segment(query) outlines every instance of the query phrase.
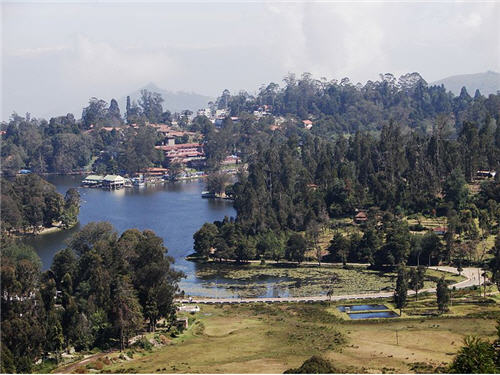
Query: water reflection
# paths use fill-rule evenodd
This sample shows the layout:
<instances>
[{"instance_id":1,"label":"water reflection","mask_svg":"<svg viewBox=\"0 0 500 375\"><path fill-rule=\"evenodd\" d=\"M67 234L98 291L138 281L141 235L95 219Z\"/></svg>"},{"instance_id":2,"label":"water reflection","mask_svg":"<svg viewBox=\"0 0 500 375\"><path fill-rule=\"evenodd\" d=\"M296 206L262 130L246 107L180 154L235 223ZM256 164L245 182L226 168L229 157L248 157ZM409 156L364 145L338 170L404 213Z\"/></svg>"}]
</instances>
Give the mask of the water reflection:
<instances>
[{"instance_id":1,"label":"water reflection","mask_svg":"<svg viewBox=\"0 0 500 375\"><path fill-rule=\"evenodd\" d=\"M79 218L80 224L69 230L26 239L26 242L34 247L41 258L44 270L50 267L52 259L56 252L64 248L70 237L84 225L93 221L109 221L119 233L131 228L150 229L163 238L169 254L175 259L175 267L188 275L181 283L181 287L187 294L195 296L242 297L257 296L274 297L291 295L296 287L300 287L300 282L295 286L296 280L283 277L276 277L258 274L240 281L226 276L222 267L214 273L203 272L203 266L193 262L185 261L185 257L193 252L193 234L206 222L211 222L236 215L231 201L202 199L200 194L205 188L205 181L186 181L153 185L111 191L79 187L82 176L51 176L47 179L55 185L58 191L63 194L71 187L76 187L80 193L82 202Z\"/></svg>"}]
</instances>

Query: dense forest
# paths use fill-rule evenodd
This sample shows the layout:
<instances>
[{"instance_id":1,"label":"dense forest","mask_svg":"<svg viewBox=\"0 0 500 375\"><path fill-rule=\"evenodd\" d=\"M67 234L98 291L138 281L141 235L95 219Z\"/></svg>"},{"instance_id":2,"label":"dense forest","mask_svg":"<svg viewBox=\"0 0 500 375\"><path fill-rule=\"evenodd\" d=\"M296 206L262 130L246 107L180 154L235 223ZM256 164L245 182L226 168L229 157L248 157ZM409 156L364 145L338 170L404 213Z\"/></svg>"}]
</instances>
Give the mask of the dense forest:
<instances>
[{"instance_id":1,"label":"dense forest","mask_svg":"<svg viewBox=\"0 0 500 375\"><path fill-rule=\"evenodd\" d=\"M71 227L77 223L80 205L80 196L76 188L69 188L64 197L57 192L55 186L49 183L37 175L20 175L11 180L1 178L1 216L0 220L2 232L8 235L13 232L30 233L36 234L40 229L52 227L54 223L60 223L60 227L67 228Z\"/></svg>"},{"instance_id":2,"label":"dense forest","mask_svg":"<svg viewBox=\"0 0 500 375\"><path fill-rule=\"evenodd\" d=\"M176 311L173 299L178 290L177 284L183 274L172 269L173 259L164 255L167 251L163 244L163 240L150 231L128 230L119 236L109 223L89 223L71 238L67 248L56 254L49 270L42 272L40 259L32 249L7 237L2 237L1 281L2 285L1 308L2 343L1 364L1 373L10 372L30 373L37 358L49 358L58 361L64 350L72 346L77 350L89 350L96 347L103 349L128 346L129 339L146 328L153 332L160 319L169 327L175 320Z\"/></svg>"},{"instance_id":3,"label":"dense forest","mask_svg":"<svg viewBox=\"0 0 500 375\"><path fill-rule=\"evenodd\" d=\"M318 125L313 128L313 132L319 135L327 133L353 133L360 131L380 130L384 124L393 119L405 126L427 130L432 129L436 117L442 114L450 115L458 129L465 120L482 122L490 115L498 121L500 102L498 94L485 98L477 90L472 98L464 87L459 96L455 96L443 86L429 86L417 72L403 75L398 79L391 74L381 75L379 81L369 81L364 85L351 83L347 77L339 81L324 78L317 80L308 73L304 73L299 80L293 73L284 78L284 87L271 83L261 87L257 95L253 96L244 91L232 96L226 89L216 103L219 108L228 108L232 116L237 116L243 112L252 112L256 106L269 106L271 113L275 116L284 116L291 115L303 120L310 118L318 119Z\"/></svg>"},{"instance_id":4,"label":"dense forest","mask_svg":"<svg viewBox=\"0 0 500 375\"><path fill-rule=\"evenodd\" d=\"M123 115L115 99L108 102L93 97L82 111L81 120L70 114L45 120L33 118L28 114L24 117L14 113L9 122L2 122L2 172L13 173L22 168L28 168L37 173L51 172L66 173L88 167L103 173L132 173L149 166L164 164L163 155L153 148L160 140L152 128L143 126L148 123L170 123L175 120L182 129L201 132L209 166L214 169L228 153L239 153L245 162L261 142L267 142L273 133L272 126L278 124L286 137L305 132L301 120L312 120L314 125L307 133L326 139L336 138L341 134L348 136L358 133L378 133L393 120L405 135L411 129L420 134L438 133L439 140L456 137L466 121L478 128L492 121L491 132L499 120L500 98L498 94L484 97L477 91L472 98L464 88L459 96L455 96L442 86L429 86L418 73L404 75L397 79L392 74L385 74L377 81L354 85L346 78L339 81L316 80L306 72L299 80L292 74L285 77L283 88L274 82L263 86L255 97L243 91L234 96L226 89L215 103L210 103L211 110L224 109L229 113L220 130L216 129L211 121L204 116L193 117L190 111L172 114L166 110L161 95L143 89L138 103L128 100ZM123 127L122 131L105 131L102 127ZM259 111L267 115L261 117L254 114ZM129 127L130 123L138 125L134 128Z\"/></svg>"},{"instance_id":5,"label":"dense forest","mask_svg":"<svg viewBox=\"0 0 500 375\"><path fill-rule=\"evenodd\" d=\"M478 255L475 250L479 241L497 233L500 214L500 186L497 179L488 179L479 184L476 178L477 170L498 171L500 164L500 103L498 94L482 97L478 91L472 99L464 88L457 98L442 87L429 87L417 73L404 76L398 80L387 74L378 82L369 82L364 86L353 86L346 80L339 82L316 81L306 74L299 80L289 76L283 89L273 84L262 88L256 98L243 93L233 96L227 91L216 101L219 108L229 108L232 116L240 116L238 125L226 119L218 136L227 135L221 141L227 148L240 150L248 163L248 170L241 170L237 183L228 188L234 198L237 218L206 224L194 235L195 249L201 256L219 259L286 259L302 262L307 251L314 252L320 232L331 226L338 234L332 238L328 256L319 256L320 260L367 262L375 266L424 263L428 264L451 263L459 266L481 262L489 249L485 249ZM257 105L265 106L275 116L285 116L285 120L272 135L247 148L242 147L249 112ZM442 237L433 232L426 233L421 225L410 227L404 218L421 215L443 218L447 226ZM367 220L359 226L361 232L346 236L339 234L340 219L351 218L359 211L366 212ZM314 124L310 130L304 128L300 119L310 119ZM469 189L472 185L477 186L477 194Z\"/></svg>"}]
</instances>

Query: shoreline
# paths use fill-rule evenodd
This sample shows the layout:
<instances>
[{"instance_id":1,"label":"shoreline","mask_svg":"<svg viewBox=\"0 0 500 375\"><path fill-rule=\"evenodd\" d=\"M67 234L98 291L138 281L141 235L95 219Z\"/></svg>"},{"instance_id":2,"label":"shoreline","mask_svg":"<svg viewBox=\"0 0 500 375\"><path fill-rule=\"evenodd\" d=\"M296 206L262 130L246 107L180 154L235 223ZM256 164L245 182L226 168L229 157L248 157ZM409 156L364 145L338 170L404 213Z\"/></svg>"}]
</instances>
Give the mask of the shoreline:
<instances>
[{"instance_id":1,"label":"shoreline","mask_svg":"<svg viewBox=\"0 0 500 375\"><path fill-rule=\"evenodd\" d=\"M66 228L64 228L60 225L58 225L50 227L45 227L41 230L40 231L35 233L31 232L27 232L23 233L19 232L14 232L10 235L15 238L18 239L33 238L46 235L60 232L72 229L73 228L77 225L78 225L79 221L73 225Z\"/></svg>"}]
</instances>

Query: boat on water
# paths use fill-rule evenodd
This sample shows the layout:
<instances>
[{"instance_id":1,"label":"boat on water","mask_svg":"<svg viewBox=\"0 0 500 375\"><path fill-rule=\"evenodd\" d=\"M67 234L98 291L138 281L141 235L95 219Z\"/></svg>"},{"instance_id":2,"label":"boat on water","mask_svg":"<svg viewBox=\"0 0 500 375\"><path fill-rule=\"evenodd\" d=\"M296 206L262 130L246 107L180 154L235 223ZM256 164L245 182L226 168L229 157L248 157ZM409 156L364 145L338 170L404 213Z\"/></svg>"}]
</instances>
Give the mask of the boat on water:
<instances>
[{"instance_id":1,"label":"boat on water","mask_svg":"<svg viewBox=\"0 0 500 375\"><path fill-rule=\"evenodd\" d=\"M139 178L135 178L132 180L133 186L140 187L144 187L146 185L144 179Z\"/></svg>"},{"instance_id":2,"label":"boat on water","mask_svg":"<svg viewBox=\"0 0 500 375\"><path fill-rule=\"evenodd\" d=\"M203 198L214 198L216 197L215 194L209 191L202 191L201 196Z\"/></svg>"}]
</instances>

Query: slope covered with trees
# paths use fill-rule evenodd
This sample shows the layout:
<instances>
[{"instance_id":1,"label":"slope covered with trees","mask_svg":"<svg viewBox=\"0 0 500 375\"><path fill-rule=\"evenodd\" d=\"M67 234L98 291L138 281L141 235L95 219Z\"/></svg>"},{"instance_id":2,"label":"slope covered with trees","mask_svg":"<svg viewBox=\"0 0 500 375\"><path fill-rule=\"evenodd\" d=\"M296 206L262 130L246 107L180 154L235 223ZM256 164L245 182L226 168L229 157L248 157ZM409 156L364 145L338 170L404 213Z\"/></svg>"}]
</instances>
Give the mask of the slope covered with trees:
<instances>
[{"instance_id":1,"label":"slope covered with trees","mask_svg":"<svg viewBox=\"0 0 500 375\"><path fill-rule=\"evenodd\" d=\"M11 181L4 178L1 179L1 216L0 220L3 232L9 233L17 231L37 233L40 229L52 227L54 222L60 222L62 227L70 227L77 223L80 204L80 197L78 191L72 188L67 191L65 196L58 193L53 185L36 175L20 175Z\"/></svg>"},{"instance_id":2,"label":"slope covered with trees","mask_svg":"<svg viewBox=\"0 0 500 375\"><path fill-rule=\"evenodd\" d=\"M87 350L97 347L103 349L128 346L128 339L147 328L153 332L159 320L164 318L167 325L172 324L175 319L174 295L178 292L177 284L183 274L172 269L173 259L164 255L167 251L162 240L150 231L141 232L132 228L119 235L108 222L89 223L71 239L67 248L57 253L49 270L42 273L40 260L32 249L9 239L2 238L1 263L2 290L1 303L1 339L2 347L1 366L2 372L16 372L29 373L35 361L51 352L51 357L58 359L66 348L73 347L77 350Z\"/></svg>"},{"instance_id":3,"label":"slope covered with trees","mask_svg":"<svg viewBox=\"0 0 500 375\"><path fill-rule=\"evenodd\" d=\"M195 250L202 255L222 259L226 257L241 260L257 258L303 260L304 252L317 249L318 233L331 225L332 220L354 216L359 211L365 211L367 216L359 231L349 236L338 235L332 239L328 259L337 261L366 262L376 265L418 264L425 259L429 265L441 262L471 263L478 241L498 231L499 210L498 179L483 182L477 195L471 193L467 184L474 181L478 170L498 171L500 164L500 136L498 95L485 98L478 93L472 99L464 88L457 98L440 87L428 87L419 75L413 74L398 79L386 74L379 82L369 83L363 87L350 85L348 81L319 83L306 74L299 80L288 76L282 89L275 85L262 89L257 98L243 94L232 96L226 91L218 100L218 106L230 109L232 115L239 115L240 138L233 136L235 125L226 120L218 134L226 140L226 147L240 149L248 162L248 170L241 172L237 183L231 189L238 218L203 226L195 236ZM276 116L285 116L284 122L268 138L254 137L259 140L248 148L238 145L248 127L246 113L257 104L263 105ZM414 214L443 218L448 224L444 239L431 232L425 235L412 235L409 226L402 218ZM329 115L321 102L344 104L348 98L353 99L350 106L339 106ZM297 232L308 241L301 254L293 250L299 248ZM304 128L300 119L312 119L314 124L310 130Z\"/></svg>"}]
</instances>

